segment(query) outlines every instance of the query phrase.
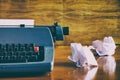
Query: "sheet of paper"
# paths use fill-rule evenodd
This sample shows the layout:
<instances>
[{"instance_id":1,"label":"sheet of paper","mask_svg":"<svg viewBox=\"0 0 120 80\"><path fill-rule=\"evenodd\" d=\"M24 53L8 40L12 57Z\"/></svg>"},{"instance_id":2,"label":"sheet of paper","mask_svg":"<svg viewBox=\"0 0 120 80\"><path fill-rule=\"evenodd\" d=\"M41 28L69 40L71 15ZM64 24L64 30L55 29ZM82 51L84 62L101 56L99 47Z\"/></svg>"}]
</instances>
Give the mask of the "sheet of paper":
<instances>
[{"instance_id":1,"label":"sheet of paper","mask_svg":"<svg viewBox=\"0 0 120 80\"><path fill-rule=\"evenodd\" d=\"M20 27L20 24L24 24L26 28L27 27L34 27L34 20L32 19L0 19L0 27Z\"/></svg>"}]
</instances>

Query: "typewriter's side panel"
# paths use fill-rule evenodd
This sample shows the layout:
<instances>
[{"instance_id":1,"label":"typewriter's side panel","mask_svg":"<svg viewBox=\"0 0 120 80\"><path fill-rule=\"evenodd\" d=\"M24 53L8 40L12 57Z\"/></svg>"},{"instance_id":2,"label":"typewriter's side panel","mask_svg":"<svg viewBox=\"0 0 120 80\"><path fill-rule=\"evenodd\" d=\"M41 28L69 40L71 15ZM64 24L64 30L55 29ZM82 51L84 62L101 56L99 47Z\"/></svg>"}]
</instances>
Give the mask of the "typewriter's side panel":
<instances>
[{"instance_id":1,"label":"typewriter's side panel","mask_svg":"<svg viewBox=\"0 0 120 80\"><path fill-rule=\"evenodd\" d=\"M49 30L46 26L47 30L46 32L45 30L45 34L41 36L44 36L43 41L44 41L44 45L43 44L39 44L44 46L44 60L45 61L37 63L40 64L41 67L42 68L37 70L48 72L46 71L52 71L54 66L54 43L52 35L50 29ZM39 27L35 29L41 28L42 27ZM45 28L45 27L44 26L44 28Z\"/></svg>"},{"instance_id":2,"label":"typewriter's side panel","mask_svg":"<svg viewBox=\"0 0 120 80\"><path fill-rule=\"evenodd\" d=\"M41 27L39 28L0 28L0 43L6 44L7 43L29 43L34 42L36 45L40 46L44 46L44 60L39 62L35 62L19 63L0 63L0 73L5 72L47 72L52 70L53 69L54 59L54 45L52 36L50 30L47 28Z\"/></svg>"},{"instance_id":3,"label":"typewriter's side panel","mask_svg":"<svg viewBox=\"0 0 120 80\"><path fill-rule=\"evenodd\" d=\"M54 49L53 47L46 47L45 50L45 55L46 59L45 57L45 62L49 64L49 68L50 70L48 71L52 71L54 66ZM53 56L51 56L52 54Z\"/></svg>"}]
</instances>

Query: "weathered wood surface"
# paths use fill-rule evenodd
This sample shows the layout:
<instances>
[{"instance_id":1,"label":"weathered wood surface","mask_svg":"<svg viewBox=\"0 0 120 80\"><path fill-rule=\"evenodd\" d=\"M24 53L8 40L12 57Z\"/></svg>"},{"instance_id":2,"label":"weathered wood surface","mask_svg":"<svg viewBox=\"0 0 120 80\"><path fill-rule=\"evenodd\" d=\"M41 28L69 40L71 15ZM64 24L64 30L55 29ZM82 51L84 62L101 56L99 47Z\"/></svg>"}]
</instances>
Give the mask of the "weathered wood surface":
<instances>
[{"instance_id":1,"label":"weathered wood surface","mask_svg":"<svg viewBox=\"0 0 120 80\"><path fill-rule=\"evenodd\" d=\"M114 37L116 43L120 43L120 0L0 0L0 18L3 19L35 19L35 24L53 24L54 22L58 22L60 25L65 26L69 26L70 30L70 35L66 37L65 36L65 41L61 42L57 42L56 45L68 45L72 42L79 42L83 44L91 44L93 40L99 39L103 39L103 37L108 36L113 36L113 39Z\"/></svg>"}]
</instances>

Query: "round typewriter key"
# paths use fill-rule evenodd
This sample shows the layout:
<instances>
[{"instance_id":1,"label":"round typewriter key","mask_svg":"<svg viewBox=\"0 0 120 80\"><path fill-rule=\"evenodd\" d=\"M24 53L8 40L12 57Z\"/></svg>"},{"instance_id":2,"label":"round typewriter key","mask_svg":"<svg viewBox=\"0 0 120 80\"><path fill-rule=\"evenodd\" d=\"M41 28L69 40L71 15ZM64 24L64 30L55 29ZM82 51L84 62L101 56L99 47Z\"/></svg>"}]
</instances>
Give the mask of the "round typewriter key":
<instances>
[{"instance_id":1,"label":"round typewriter key","mask_svg":"<svg viewBox=\"0 0 120 80\"><path fill-rule=\"evenodd\" d=\"M39 47L37 46L35 46L34 49L35 52L38 52L39 51Z\"/></svg>"}]
</instances>

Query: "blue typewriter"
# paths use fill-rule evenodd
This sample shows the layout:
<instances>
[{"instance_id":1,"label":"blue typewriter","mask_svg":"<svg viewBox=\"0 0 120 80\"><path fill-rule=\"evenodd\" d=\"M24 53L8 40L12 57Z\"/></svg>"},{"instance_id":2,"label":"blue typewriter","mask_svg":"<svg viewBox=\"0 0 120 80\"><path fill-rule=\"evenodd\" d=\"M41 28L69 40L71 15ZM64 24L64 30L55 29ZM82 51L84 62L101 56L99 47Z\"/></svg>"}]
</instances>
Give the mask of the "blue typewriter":
<instances>
[{"instance_id":1,"label":"blue typewriter","mask_svg":"<svg viewBox=\"0 0 120 80\"><path fill-rule=\"evenodd\" d=\"M63 34L64 35L68 35L69 34L69 30L68 27L62 27L56 23L55 24L50 26L51 25L45 26L34 26L33 28L25 27L27 25L21 24L19 28L11 27L7 28L3 27L0 27L0 73L16 72L20 73L18 72L47 72L52 71L54 63L54 42L57 40L63 40L64 38Z\"/></svg>"}]
</instances>

